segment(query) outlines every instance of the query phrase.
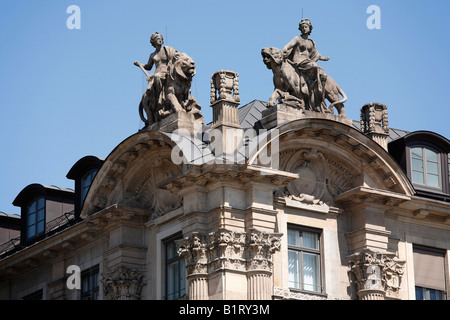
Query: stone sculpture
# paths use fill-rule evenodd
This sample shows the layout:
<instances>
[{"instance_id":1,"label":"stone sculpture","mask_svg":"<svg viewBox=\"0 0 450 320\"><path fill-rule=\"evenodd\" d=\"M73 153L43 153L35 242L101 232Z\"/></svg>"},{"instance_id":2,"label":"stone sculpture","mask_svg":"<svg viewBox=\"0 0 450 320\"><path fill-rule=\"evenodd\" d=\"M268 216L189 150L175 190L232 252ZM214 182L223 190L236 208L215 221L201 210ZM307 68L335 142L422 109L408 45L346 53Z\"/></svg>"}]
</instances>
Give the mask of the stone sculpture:
<instances>
[{"instance_id":1,"label":"stone sculpture","mask_svg":"<svg viewBox=\"0 0 450 320\"><path fill-rule=\"evenodd\" d=\"M272 47L262 49L261 53L266 66L273 71L275 89L269 100L269 107L275 106L276 102L301 109L314 111L324 113L333 113L333 107L337 109L338 114L345 117L345 111L343 103L347 100L347 96L331 77L327 76L323 70L317 63L318 60L328 61L330 57L323 57L317 50L314 41L308 38L312 30L312 25L309 19L302 19L298 27L302 34L293 38L282 50ZM327 108L326 104L326 99L331 103Z\"/></svg>"},{"instance_id":2,"label":"stone sculpture","mask_svg":"<svg viewBox=\"0 0 450 320\"><path fill-rule=\"evenodd\" d=\"M192 113L196 119L202 117L200 112L201 108L197 101L190 94L190 90L192 79L195 74L195 63L191 57L184 53L179 52L170 46L163 46L163 36L157 32L151 35L150 42L156 49L150 56L147 64L143 64L138 61L133 62L147 75L148 86L142 97L139 107L139 114L146 126L153 124L173 113L186 112ZM155 70L153 74L148 75L147 70L151 70L155 65ZM143 111L145 111L147 118L145 118Z\"/></svg>"}]
</instances>

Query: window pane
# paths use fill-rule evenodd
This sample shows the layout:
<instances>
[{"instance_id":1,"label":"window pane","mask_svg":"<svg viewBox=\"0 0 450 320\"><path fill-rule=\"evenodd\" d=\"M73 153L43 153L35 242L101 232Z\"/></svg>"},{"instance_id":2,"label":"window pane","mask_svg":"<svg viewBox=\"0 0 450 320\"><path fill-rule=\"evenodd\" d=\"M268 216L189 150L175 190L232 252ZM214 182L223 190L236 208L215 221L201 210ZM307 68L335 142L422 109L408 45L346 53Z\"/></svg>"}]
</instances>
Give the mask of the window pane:
<instances>
[{"instance_id":1,"label":"window pane","mask_svg":"<svg viewBox=\"0 0 450 320\"><path fill-rule=\"evenodd\" d=\"M31 203L28 208L28 213L32 213L36 211L36 201L35 201Z\"/></svg>"},{"instance_id":2,"label":"window pane","mask_svg":"<svg viewBox=\"0 0 450 320\"><path fill-rule=\"evenodd\" d=\"M300 246L300 233L298 230L288 229L288 245L296 246Z\"/></svg>"},{"instance_id":3,"label":"window pane","mask_svg":"<svg viewBox=\"0 0 450 320\"><path fill-rule=\"evenodd\" d=\"M304 285L304 289L310 291L320 291L319 278L319 265L318 256L313 254L305 253L303 255L303 272L304 276L303 279Z\"/></svg>"},{"instance_id":4,"label":"window pane","mask_svg":"<svg viewBox=\"0 0 450 320\"><path fill-rule=\"evenodd\" d=\"M30 214L28 216L28 226L32 225L36 223L36 214L34 213Z\"/></svg>"},{"instance_id":5,"label":"window pane","mask_svg":"<svg viewBox=\"0 0 450 320\"><path fill-rule=\"evenodd\" d=\"M176 247L175 242L169 242L171 243L167 243L166 248L166 259L169 260L174 258L178 256L176 252Z\"/></svg>"},{"instance_id":6,"label":"window pane","mask_svg":"<svg viewBox=\"0 0 450 320\"><path fill-rule=\"evenodd\" d=\"M429 161L438 162L438 154L435 152L429 149L426 149L425 147L425 152L426 160Z\"/></svg>"},{"instance_id":7,"label":"window pane","mask_svg":"<svg viewBox=\"0 0 450 320\"><path fill-rule=\"evenodd\" d=\"M35 231L35 227L34 225L29 227L28 228L27 233L27 237L30 238L34 237L36 235Z\"/></svg>"},{"instance_id":8,"label":"window pane","mask_svg":"<svg viewBox=\"0 0 450 320\"><path fill-rule=\"evenodd\" d=\"M288 252L288 277L289 287L294 288L301 289L300 282L299 266L300 264L300 254L297 252L290 250Z\"/></svg>"},{"instance_id":9,"label":"window pane","mask_svg":"<svg viewBox=\"0 0 450 320\"><path fill-rule=\"evenodd\" d=\"M302 232L303 247L307 248L318 249L318 235L314 233L308 232Z\"/></svg>"},{"instance_id":10,"label":"window pane","mask_svg":"<svg viewBox=\"0 0 450 320\"><path fill-rule=\"evenodd\" d=\"M41 209L45 208L45 199L42 197L38 199L37 209L39 209L37 210Z\"/></svg>"},{"instance_id":11,"label":"window pane","mask_svg":"<svg viewBox=\"0 0 450 320\"><path fill-rule=\"evenodd\" d=\"M429 173L437 175L439 174L438 163L436 162L427 162L427 173Z\"/></svg>"},{"instance_id":12,"label":"window pane","mask_svg":"<svg viewBox=\"0 0 450 320\"><path fill-rule=\"evenodd\" d=\"M419 287L415 287L415 290L416 300L424 300L423 293L423 288Z\"/></svg>"},{"instance_id":13,"label":"window pane","mask_svg":"<svg viewBox=\"0 0 450 320\"><path fill-rule=\"evenodd\" d=\"M413 171L412 174L412 179L414 183L424 184L424 176L422 172Z\"/></svg>"},{"instance_id":14,"label":"window pane","mask_svg":"<svg viewBox=\"0 0 450 320\"><path fill-rule=\"evenodd\" d=\"M37 223L37 234L40 234L44 232L45 226L44 221L41 221Z\"/></svg>"},{"instance_id":15,"label":"window pane","mask_svg":"<svg viewBox=\"0 0 450 320\"><path fill-rule=\"evenodd\" d=\"M37 221L41 221L45 220L45 211L44 209L40 209L38 212L37 217Z\"/></svg>"},{"instance_id":16,"label":"window pane","mask_svg":"<svg viewBox=\"0 0 450 320\"><path fill-rule=\"evenodd\" d=\"M178 263L176 262L172 263L167 266L167 299L171 300L177 298L177 294L179 290L178 271Z\"/></svg>"},{"instance_id":17,"label":"window pane","mask_svg":"<svg viewBox=\"0 0 450 320\"><path fill-rule=\"evenodd\" d=\"M423 161L418 159L414 159L413 157L412 162L412 170L417 171L421 171L422 173L423 169Z\"/></svg>"},{"instance_id":18,"label":"window pane","mask_svg":"<svg viewBox=\"0 0 450 320\"><path fill-rule=\"evenodd\" d=\"M428 174L427 177L427 185L433 187L439 187L439 177L438 175Z\"/></svg>"},{"instance_id":19,"label":"window pane","mask_svg":"<svg viewBox=\"0 0 450 320\"><path fill-rule=\"evenodd\" d=\"M415 148L411 148L411 152L412 158L422 159L423 158L422 153L422 148L414 147Z\"/></svg>"}]
</instances>

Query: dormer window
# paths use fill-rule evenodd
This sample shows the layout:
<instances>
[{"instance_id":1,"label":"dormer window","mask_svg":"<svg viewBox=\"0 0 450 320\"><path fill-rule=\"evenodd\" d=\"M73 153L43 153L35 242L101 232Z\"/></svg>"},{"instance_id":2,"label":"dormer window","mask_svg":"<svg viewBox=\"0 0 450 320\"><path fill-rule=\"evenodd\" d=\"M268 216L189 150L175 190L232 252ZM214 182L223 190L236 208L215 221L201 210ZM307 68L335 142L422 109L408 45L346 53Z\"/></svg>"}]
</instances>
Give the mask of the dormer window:
<instances>
[{"instance_id":1,"label":"dormer window","mask_svg":"<svg viewBox=\"0 0 450 320\"><path fill-rule=\"evenodd\" d=\"M86 173L81 180L81 203L83 203L89 189L94 179L97 172L98 172L97 168Z\"/></svg>"},{"instance_id":2,"label":"dormer window","mask_svg":"<svg viewBox=\"0 0 450 320\"><path fill-rule=\"evenodd\" d=\"M43 235L45 231L45 197L36 197L27 208L27 214L26 237L28 241L39 236Z\"/></svg>"},{"instance_id":3,"label":"dormer window","mask_svg":"<svg viewBox=\"0 0 450 320\"><path fill-rule=\"evenodd\" d=\"M436 133L428 131L417 131L409 133L402 137L390 142L388 146L389 152L402 168L411 182L418 196L432 198L438 200L450 202L450 141L446 138Z\"/></svg>"},{"instance_id":4,"label":"dormer window","mask_svg":"<svg viewBox=\"0 0 450 320\"><path fill-rule=\"evenodd\" d=\"M411 147L411 158L412 180L413 184L416 184L432 188L437 188L442 189L441 174L440 154L432 149L428 147L420 146Z\"/></svg>"}]
</instances>

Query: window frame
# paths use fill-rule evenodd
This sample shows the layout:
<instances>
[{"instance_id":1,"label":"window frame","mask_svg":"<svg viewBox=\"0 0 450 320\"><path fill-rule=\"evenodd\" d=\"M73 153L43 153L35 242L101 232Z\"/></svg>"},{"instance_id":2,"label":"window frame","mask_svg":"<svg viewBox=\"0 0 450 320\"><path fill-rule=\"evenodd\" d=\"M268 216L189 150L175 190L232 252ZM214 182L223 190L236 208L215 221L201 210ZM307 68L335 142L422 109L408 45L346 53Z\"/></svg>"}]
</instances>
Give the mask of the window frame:
<instances>
[{"instance_id":1,"label":"window frame","mask_svg":"<svg viewBox=\"0 0 450 320\"><path fill-rule=\"evenodd\" d=\"M429 142L423 139L410 141L406 145L406 152L405 156L406 160L406 170L407 176L418 193L418 194L428 196L449 199L450 189L450 158L445 149L436 143ZM412 149L418 147L425 148L437 153L438 157L439 182L440 186L438 188L419 183L413 182L412 157Z\"/></svg>"},{"instance_id":2,"label":"window frame","mask_svg":"<svg viewBox=\"0 0 450 320\"><path fill-rule=\"evenodd\" d=\"M164 300L176 300L181 298L187 294L186 289L186 276L185 259L176 254L173 258L168 259L168 251L169 245L173 243L176 247L175 241L182 239L182 233L178 233L163 240L162 240L164 259ZM168 270L170 265L177 264L178 266L178 291L169 292L169 274Z\"/></svg>"},{"instance_id":3,"label":"window frame","mask_svg":"<svg viewBox=\"0 0 450 320\"><path fill-rule=\"evenodd\" d=\"M409 157L411 165L410 164L411 170L411 182L415 185L417 185L423 188L431 189L436 190L443 190L444 183L443 178L443 174L442 163L443 161L441 152L435 148L428 145L420 144L410 145L410 155ZM428 161L426 157L426 150L433 152L437 157L437 164L438 174L437 172L438 180L438 186L434 186L429 184L428 177L429 174L436 175L433 173L429 173L429 168ZM414 170L413 165L413 154L412 149L420 149L422 154L420 159L422 163L422 171ZM423 183L417 182L414 181L414 172L418 171L423 175Z\"/></svg>"},{"instance_id":4,"label":"window frame","mask_svg":"<svg viewBox=\"0 0 450 320\"><path fill-rule=\"evenodd\" d=\"M81 282L80 299L83 300L98 300L99 298L100 276L99 269L99 265L97 265L82 271L80 276ZM92 287L91 289L92 282L91 284L91 279L96 276L96 280L93 281L97 282ZM86 277L88 280L88 287L86 291L85 288L85 281ZM88 299L91 298L94 297L94 299Z\"/></svg>"},{"instance_id":5,"label":"window frame","mask_svg":"<svg viewBox=\"0 0 450 320\"><path fill-rule=\"evenodd\" d=\"M290 245L287 238L288 257L290 251L301 253L301 269L296 271L300 273L300 279L302 279L302 282L300 282L300 288L290 286L290 280L288 283L289 289L293 291L303 292L313 294L325 294L324 280L323 273L323 243L322 245L323 230L299 225L292 224L288 224L287 230L293 230L301 232L307 232L312 233L317 235L317 242L318 248L316 249L306 247L302 246L302 243L300 239L300 246ZM320 290L313 290L305 289L305 284L303 281L304 276L303 265L303 253L312 254L317 256L316 258L318 262L317 270L316 271L319 284L314 286ZM289 275L289 269L288 272Z\"/></svg>"},{"instance_id":6,"label":"window frame","mask_svg":"<svg viewBox=\"0 0 450 320\"><path fill-rule=\"evenodd\" d=\"M81 177L80 182L80 192L81 206L82 206L94 179L99 170L100 169L95 168L90 170L89 170ZM90 178L90 182L88 186L84 186L85 182L88 178Z\"/></svg>"},{"instance_id":7,"label":"window frame","mask_svg":"<svg viewBox=\"0 0 450 320\"><path fill-rule=\"evenodd\" d=\"M433 253L441 255L444 261L443 269L444 283L445 289L443 290L435 289L423 286L414 285L415 298L417 301L417 289L421 289L423 296L426 298L421 300L430 300L430 291L439 292L441 297L440 301L441 300L447 300L448 282L448 272L447 267L445 262L446 258L446 250L429 246L427 246L420 244L413 244L413 255L416 250L420 250L418 251ZM415 273L415 268L414 271ZM437 299L432 299L435 300Z\"/></svg>"},{"instance_id":8,"label":"window frame","mask_svg":"<svg viewBox=\"0 0 450 320\"><path fill-rule=\"evenodd\" d=\"M31 200L26 207L26 216L25 227L26 241L31 241L40 237L44 236L46 232L46 197L42 195L38 195ZM34 226L34 234L30 237L30 227ZM44 211L43 212L43 219L38 219L40 210ZM35 214L34 222L30 224L30 216ZM38 231L38 225L42 222L43 224L43 229ZM39 207L39 202L42 198L43 203L43 207ZM33 211L30 211L30 208L35 204Z\"/></svg>"}]
</instances>

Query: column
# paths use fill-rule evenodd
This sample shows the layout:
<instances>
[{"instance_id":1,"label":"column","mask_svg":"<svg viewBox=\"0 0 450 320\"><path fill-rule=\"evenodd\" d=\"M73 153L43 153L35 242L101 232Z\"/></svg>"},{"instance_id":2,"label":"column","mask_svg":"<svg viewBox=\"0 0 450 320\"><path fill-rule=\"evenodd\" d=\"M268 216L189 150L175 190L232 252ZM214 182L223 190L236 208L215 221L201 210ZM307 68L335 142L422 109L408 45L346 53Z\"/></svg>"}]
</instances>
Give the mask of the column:
<instances>
[{"instance_id":1,"label":"column","mask_svg":"<svg viewBox=\"0 0 450 320\"><path fill-rule=\"evenodd\" d=\"M247 298L250 300L268 300L272 299L272 256L275 251L280 250L281 245L280 240L282 234L276 233L270 233L251 228L248 236L247 257Z\"/></svg>"},{"instance_id":2,"label":"column","mask_svg":"<svg viewBox=\"0 0 450 320\"><path fill-rule=\"evenodd\" d=\"M197 232L193 232L190 236L188 236L183 239L176 242L178 248L178 252L181 257L185 259L188 285L189 300L206 300L209 298L208 277L208 261L206 253L207 247L207 238Z\"/></svg>"}]
</instances>

